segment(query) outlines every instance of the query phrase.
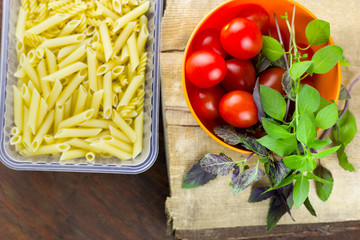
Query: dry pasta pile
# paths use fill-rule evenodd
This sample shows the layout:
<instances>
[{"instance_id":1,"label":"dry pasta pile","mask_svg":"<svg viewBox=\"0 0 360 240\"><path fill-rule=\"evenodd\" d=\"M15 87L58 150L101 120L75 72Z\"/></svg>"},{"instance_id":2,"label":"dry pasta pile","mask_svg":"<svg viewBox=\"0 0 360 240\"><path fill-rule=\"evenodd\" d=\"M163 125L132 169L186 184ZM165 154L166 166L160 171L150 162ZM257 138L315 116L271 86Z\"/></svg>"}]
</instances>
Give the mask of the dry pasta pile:
<instances>
[{"instance_id":1,"label":"dry pasta pile","mask_svg":"<svg viewBox=\"0 0 360 240\"><path fill-rule=\"evenodd\" d=\"M14 96L14 120L15 126L11 131L12 136L10 142L21 155L32 156L50 154L61 154L59 162L85 157L89 163L94 163L96 156L115 156L122 160L134 158L142 151L144 89L147 56L145 47L148 36L146 13L150 4L148 0L38 0L22 0L15 33L17 40L16 47L19 65L15 75L18 79L17 86L13 86Z\"/></svg>"}]
</instances>

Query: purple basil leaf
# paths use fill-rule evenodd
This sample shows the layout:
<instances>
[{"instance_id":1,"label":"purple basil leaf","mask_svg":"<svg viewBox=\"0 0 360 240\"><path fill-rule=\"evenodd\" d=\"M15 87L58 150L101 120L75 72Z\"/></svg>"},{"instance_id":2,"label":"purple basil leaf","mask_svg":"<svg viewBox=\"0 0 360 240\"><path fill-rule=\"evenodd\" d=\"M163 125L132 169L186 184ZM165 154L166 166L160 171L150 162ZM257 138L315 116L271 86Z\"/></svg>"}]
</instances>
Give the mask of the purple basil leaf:
<instances>
[{"instance_id":1,"label":"purple basil leaf","mask_svg":"<svg viewBox=\"0 0 360 240\"><path fill-rule=\"evenodd\" d=\"M273 62L272 61L272 66L274 67L278 67L283 69L285 70L287 69L286 64L284 57L282 57L277 60Z\"/></svg>"},{"instance_id":2,"label":"purple basil leaf","mask_svg":"<svg viewBox=\"0 0 360 240\"><path fill-rule=\"evenodd\" d=\"M241 142L246 146L244 147L262 156L267 156L268 154L266 148L256 141L256 138L248 136L246 137L241 138Z\"/></svg>"},{"instance_id":3,"label":"purple basil leaf","mask_svg":"<svg viewBox=\"0 0 360 240\"><path fill-rule=\"evenodd\" d=\"M214 129L215 134L220 137L224 139L225 142L231 145L236 145L240 143L241 143L241 141L238 134L233 126L227 125L223 125L225 126L216 126Z\"/></svg>"},{"instance_id":4,"label":"purple basil leaf","mask_svg":"<svg viewBox=\"0 0 360 240\"><path fill-rule=\"evenodd\" d=\"M269 162L269 174L268 174L270 182L275 185L277 185L282 181L284 180L291 170L290 168L286 167L282 160L281 159L279 160L275 159L275 161L271 162Z\"/></svg>"},{"instance_id":5,"label":"purple basil leaf","mask_svg":"<svg viewBox=\"0 0 360 240\"><path fill-rule=\"evenodd\" d=\"M265 55L261 54L260 53L259 59L256 65L256 74L258 75L269 67L271 66L271 62Z\"/></svg>"},{"instance_id":6,"label":"purple basil leaf","mask_svg":"<svg viewBox=\"0 0 360 240\"><path fill-rule=\"evenodd\" d=\"M282 79L282 85L285 92L290 99L294 101L296 96L295 95L293 91L294 85L289 73L289 71L287 71L283 74Z\"/></svg>"},{"instance_id":7,"label":"purple basil leaf","mask_svg":"<svg viewBox=\"0 0 360 240\"><path fill-rule=\"evenodd\" d=\"M287 211L286 207L283 203L279 198L272 198L268 212L267 219L267 232L269 232L277 223L281 218Z\"/></svg>"},{"instance_id":8,"label":"purple basil leaf","mask_svg":"<svg viewBox=\"0 0 360 240\"><path fill-rule=\"evenodd\" d=\"M265 187L260 187L254 188L252 189L251 194L249 198L248 202L252 203L255 202L259 202L267 199L273 196L275 191L276 190L272 190L267 192L263 194L261 194L270 188L267 186L263 186Z\"/></svg>"},{"instance_id":9,"label":"purple basil leaf","mask_svg":"<svg viewBox=\"0 0 360 240\"><path fill-rule=\"evenodd\" d=\"M304 203L305 207L306 207L310 214L316 217L317 217L317 216L316 212L311 203L308 197L307 197Z\"/></svg>"},{"instance_id":10,"label":"purple basil leaf","mask_svg":"<svg viewBox=\"0 0 360 240\"><path fill-rule=\"evenodd\" d=\"M195 188L203 185L216 178L217 175L206 172L200 165L200 159L189 171L186 175L182 183L182 188Z\"/></svg>"},{"instance_id":11,"label":"purple basil leaf","mask_svg":"<svg viewBox=\"0 0 360 240\"><path fill-rule=\"evenodd\" d=\"M232 179L232 193L235 195L239 193L241 191L245 189L260 179L265 175L264 171L260 169L259 169L257 165L256 167L246 170L240 173L240 169L238 172L237 169L233 172Z\"/></svg>"},{"instance_id":12,"label":"purple basil leaf","mask_svg":"<svg viewBox=\"0 0 360 240\"><path fill-rule=\"evenodd\" d=\"M225 156L221 156L213 154L206 154L204 158L200 160L200 164L201 166L206 172L219 175L222 176L228 175L230 171L231 171L235 164L231 159Z\"/></svg>"},{"instance_id":13,"label":"purple basil leaf","mask_svg":"<svg viewBox=\"0 0 360 240\"><path fill-rule=\"evenodd\" d=\"M351 97L347 89L344 85L341 85L340 95L339 96L339 100L350 100L351 98Z\"/></svg>"},{"instance_id":14,"label":"purple basil leaf","mask_svg":"<svg viewBox=\"0 0 360 240\"><path fill-rule=\"evenodd\" d=\"M261 101L260 95L259 78L257 78L253 92L253 99L257 108L258 112L258 118L260 122L263 117L266 118L266 114L265 114Z\"/></svg>"}]
</instances>

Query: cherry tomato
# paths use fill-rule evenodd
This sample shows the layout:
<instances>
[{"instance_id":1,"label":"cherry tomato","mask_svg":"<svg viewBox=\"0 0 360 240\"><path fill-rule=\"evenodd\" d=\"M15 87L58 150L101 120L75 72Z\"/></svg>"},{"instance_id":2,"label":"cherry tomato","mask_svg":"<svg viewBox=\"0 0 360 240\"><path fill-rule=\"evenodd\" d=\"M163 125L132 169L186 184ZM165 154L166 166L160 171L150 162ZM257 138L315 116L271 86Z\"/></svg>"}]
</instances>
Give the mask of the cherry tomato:
<instances>
[{"instance_id":1,"label":"cherry tomato","mask_svg":"<svg viewBox=\"0 0 360 240\"><path fill-rule=\"evenodd\" d=\"M225 94L225 91L219 86L214 86L216 87L206 88L194 88L189 97L192 106L197 116L201 118L208 119L215 119L219 117L220 116L219 109L219 103L221 99Z\"/></svg>"},{"instance_id":2,"label":"cherry tomato","mask_svg":"<svg viewBox=\"0 0 360 240\"><path fill-rule=\"evenodd\" d=\"M261 32L254 22L246 18L239 17L232 20L222 28L220 35L220 40L223 47L228 53L234 57L241 59L249 59L257 55L261 51L263 41Z\"/></svg>"},{"instance_id":3,"label":"cherry tomato","mask_svg":"<svg viewBox=\"0 0 360 240\"><path fill-rule=\"evenodd\" d=\"M254 101L251 93L245 91L239 90L234 91L230 92L223 96L220 102L219 107L221 117L229 124L235 127L242 128L246 128L252 126L258 122L258 115L257 108Z\"/></svg>"},{"instance_id":4,"label":"cherry tomato","mask_svg":"<svg viewBox=\"0 0 360 240\"><path fill-rule=\"evenodd\" d=\"M303 48L303 49L307 47L307 45L302 43L298 43L300 44L297 44L300 48L297 48L300 55L300 56L304 56L302 55L307 54L307 58L301 60L311 60L314 54L314 51L310 48L309 48L305 50L299 49L302 48Z\"/></svg>"},{"instance_id":5,"label":"cherry tomato","mask_svg":"<svg viewBox=\"0 0 360 240\"><path fill-rule=\"evenodd\" d=\"M271 68L262 72L259 76L259 84L261 84L267 86L276 90L282 94L285 94L285 90L284 92L281 82L282 84L282 77L285 72L286 72L284 69L280 68Z\"/></svg>"},{"instance_id":6,"label":"cherry tomato","mask_svg":"<svg viewBox=\"0 0 360 240\"><path fill-rule=\"evenodd\" d=\"M221 45L220 40L220 31L216 29L210 28L202 31L197 34L194 38L192 47L193 51L196 51L204 49L212 50L220 55L224 58L226 58L227 54L226 52Z\"/></svg>"},{"instance_id":7,"label":"cherry tomato","mask_svg":"<svg viewBox=\"0 0 360 240\"><path fill-rule=\"evenodd\" d=\"M301 84L305 85L305 84L309 85L314 88L315 88L315 85L313 81L312 81L310 76L306 77L305 79L301 80Z\"/></svg>"},{"instance_id":8,"label":"cherry tomato","mask_svg":"<svg viewBox=\"0 0 360 240\"><path fill-rule=\"evenodd\" d=\"M246 18L254 22L258 27L261 30L262 34L267 34L270 24L270 17L266 10L261 7L258 5L252 5L245 8L240 12L238 16Z\"/></svg>"},{"instance_id":9,"label":"cherry tomato","mask_svg":"<svg viewBox=\"0 0 360 240\"><path fill-rule=\"evenodd\" d=\"M221 83L223 87L224 87L226 91L238 90L242 90L250 92L252 92L255 85L255 69L251 61L249 60L243 60L234 58L226 61L227 68L227 72L225 77L223 81Z\"/></svg>"},{"instance_id":10,"label":"cherry tomato","mask_svg":"<svg viewBox=\"0 0 360 240\"><path fill-rule=\"evenodd\" d=\"M190 56L186 62L185 70L187 78L196 86L202 88L207 88L212 87L216 85L222 81L226 74L226 64L224 59L218 54L210 50L200 50L195 52Z\"/></svg>"}]
</instances>

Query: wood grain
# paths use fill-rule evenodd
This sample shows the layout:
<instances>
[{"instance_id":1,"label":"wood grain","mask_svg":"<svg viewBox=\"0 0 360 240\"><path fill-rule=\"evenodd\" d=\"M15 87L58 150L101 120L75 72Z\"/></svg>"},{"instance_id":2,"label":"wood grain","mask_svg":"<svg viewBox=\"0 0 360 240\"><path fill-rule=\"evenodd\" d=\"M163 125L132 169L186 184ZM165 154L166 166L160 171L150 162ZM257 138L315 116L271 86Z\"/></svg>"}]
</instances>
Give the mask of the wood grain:
<instances>
[{"instance_id":1,"label":"wood grain","mask_svg":"<svg viewBox=\"0 0 360 240\"><path fill-rule=\"evenodd\" d=\"M182 1L168 0L163 20L161 65L162 69L163 108L165 120L166 138L166 143L169 171L171 196L167 199L166 208L171 226L178 238L209 237L218 234L223 237L236 237L235 232L240 233L247 227L262 230L252 232L252 237L269 236L265 234L263 226L266 222L266 217L269 201L255 204L246 203L250 191L247 190L234 197L227 186L229 182L228 177L219 178L211 182L206 186L195 189L181 189L181 183L184 176L191 166L207 152L216 153L223 152L236 159L243 159L244 155L235 154L218 144L205 133L197 124L189 112L182 92L181 79L183 52L191 33L203 16L223 1L219 0L192 0ZM317 218L311 217L303 207L292 212L297 222L293 222L289 216L285 216L280 222L281 226L275 231L277 235L286 234L287 230L300 234L307 232L311 222L315 227L310 232L322 233L320 229L327 223L341 222L344 229L353 223L359 229L360 213L360 204L357 200L360 196L357 185L360 180L360 171L353 173L346 172L339 167L335 156L330 156L324 163L332 172L335 179L334 189L331 198L325 203L321 202L316 195L313 184L311 187L310 198L318 214ZM357 13L360 4L354 0L337 1L333 0L320 0L315 2L310 0L298 0L311 11L320 18L330 22L334 41L344 49L344 54L353 66L349 68L342 68L342 82L347 86L360 72L360 45L357 39L360 33L359 23L360 17ZM349 147L348 152L349 158L356 169L360 169L360 158L357 153L360 143L360 136L356 136L355 140ZM359 85L354 89L353 98L350 107L355 114L359 124L360 115L359 106L360 97L358 93L360 89ZM229 229L236 229L232 234L220 235Z\"/></svg>"}]
</instances>

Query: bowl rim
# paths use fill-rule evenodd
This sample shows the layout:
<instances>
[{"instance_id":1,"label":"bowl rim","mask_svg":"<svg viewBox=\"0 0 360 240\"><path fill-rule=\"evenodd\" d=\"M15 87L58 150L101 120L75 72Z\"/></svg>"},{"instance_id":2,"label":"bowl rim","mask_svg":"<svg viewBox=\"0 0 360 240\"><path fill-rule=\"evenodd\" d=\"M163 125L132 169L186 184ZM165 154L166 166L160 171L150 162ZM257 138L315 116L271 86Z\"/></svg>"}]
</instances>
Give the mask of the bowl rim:
<instances>
[{"instance_id":1,"label":"bowl rim","mask_svg":"<svg viewBox=\"0 0 360 240\"><path fill-rule=\"evenodd\" d=\"M196 114L191 105L186 87L185 65L187 60L186 56L188 55L190 45L198 31L211 15L219 9L231 2L237 1L235 0L229 0L220 4L208 13L202 19L197 25L193 31L187 43L184 53L183 61L182 66L182 85L183 91L187 105L192 115L201 128L213 139L220 144L225 147L236 152L248 155L252 154L254 152L247 150L238 148L234 146L228 144L221 140L205 127ZM335 99L335 103L337 103L339 97L341 85L341 69L339 61L334 67L337 67L337 74L339 79L338 83L336 87L337 89ZM315 20L318 19L314 14L302 5L292 0L283 0L295 5L303 10ZM327 45L335 45L332 38L330 35ZM316 132L319 133L320 129ZM258 3L253 3L256 4Z\"/></svg>"}]
</instances>

